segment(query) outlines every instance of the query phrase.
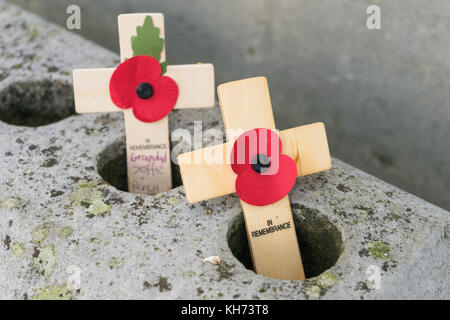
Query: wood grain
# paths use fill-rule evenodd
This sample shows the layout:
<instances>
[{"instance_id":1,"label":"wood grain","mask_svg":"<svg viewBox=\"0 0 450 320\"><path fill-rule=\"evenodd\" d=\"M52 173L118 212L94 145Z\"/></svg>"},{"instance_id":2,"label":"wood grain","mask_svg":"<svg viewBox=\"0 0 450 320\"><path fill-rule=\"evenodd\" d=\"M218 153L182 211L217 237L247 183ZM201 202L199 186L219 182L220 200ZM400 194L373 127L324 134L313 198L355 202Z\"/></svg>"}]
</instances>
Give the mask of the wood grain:
<instances>
[{"instance_id":1,"label":"wood grain","mask_svg":"<svg viewBox=\"0 0 450 320\"><path fill-rule=\"evenodd\" d=\"M254 206L241 201L242 209L254 268L256 273L280 279L287 279L296 280L305 278L288 196L269 206ZM219 99L226 129L236 129L244 131L255 128L276 129L273 114L270 96L266 77L257 77L224 84L218 87ZM292 227L257 237L253 237L254 232L271 226L268 221L271 221L274 225L287 224ZM227 130L228 141L234 141L240 133Z\"/></svg>"},{"instance_id":2,"label":"wood grain","mask_svg":"<svg viewBox=\"0 0 450 320\"><path fill-rule=\"evenodd\" d=\"M279 279L300 280L305 279L294 223L288 195L281 200L271 205L259 207L251 205L241 201L247 234L251 251L254 268L256 273ZM262 229L280 225L287 226L286 229L254 237L253 233ZM270 226L268 221L271 221Z\"/></svg>"},{"instance_id":3,"label":"wood grain","mask_svg":"<svg viewBox=\"0 0 450 320\"><path fill-rule=\"evenodd\" d=\"M74 92L75 108L76 112L80 114L84 113L105 112L118 112L123 110L113 104L110 97L109 88L109 81L115 69L113 68L104 68L100 69L75 69L73 72L73 82Z\"/></svg>"},{"instance_id":4,"label":"wood grain","mask_svg":"<svg viewBox=\"0 0 450 320\"><path fill-rule=\"evenodd\" d=\"M183 179L183 183L187 199L191 202L195 202L202 201L225 195L231 194L235 192L235 180L236 176L231 169L230 162L230 155L233 142L229 142L224 144L213 146L187 153L178 155L178 162ZM294 159L298 168L297 175L299 177L331 169L331 159L324 125L320 122L286 130L279 132L283 147L282 153L287 155ZM206 159L212 158L212 155L219 155L217 163L212 163ZM193 160L199 160L197 163ZM220 179L220 183L216 182Z\"/></svg>"},{"instance_id":5,"label":"wood grain","mask_svg":"<svg viewBox=\"0 0 450 320\"><path fill-rule=\"evenodd\" d=\"M172 189L171 162L170 153L168 116L156 122L150 124L142 122L135 118L131 110L127 108L124 112L126 134L127 156L128 191L133 193L146 194L155 194Z\"/></svg>"},{"instance_id":6,"label":"wood grain","mask_svg":"<svg viewBox=\"0 0 450 320\"><path fill-rule=\"evenodd\" d=\"M266 77L256 77L243 80L235 81L224 84L218 85L218 94L227 135L228 141L233 141L244 131L255 128L262 128L275 129L275 125L269 91Z\"/></svg>"}]
</instances>

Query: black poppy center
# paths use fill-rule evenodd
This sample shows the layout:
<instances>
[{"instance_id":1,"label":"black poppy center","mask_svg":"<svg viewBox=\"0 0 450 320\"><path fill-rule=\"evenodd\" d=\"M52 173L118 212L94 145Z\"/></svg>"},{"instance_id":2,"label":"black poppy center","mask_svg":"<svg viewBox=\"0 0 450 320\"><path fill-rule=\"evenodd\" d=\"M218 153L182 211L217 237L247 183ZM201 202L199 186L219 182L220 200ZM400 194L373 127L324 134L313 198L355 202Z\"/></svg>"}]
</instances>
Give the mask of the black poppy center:
<instances>
[{"instance_id":1,"label":"black poppy center","mask_svg":"<svg viewBox=\"0 0 450 320\"><path fill-rule=\"evenodd\" d=\"M266 172L270 167L271 164L268 156L264 154L258 154L254 156L251 162L251 163L253 170L261 174L262 173Z\"/></svg>"},{"instance_id":2,"label":"black poppy center","mask_svg":"<svg viewBox=\"0 0 450 320\"><path fill-rule=\"evenodd\" d=\"M148 99L152 97L154 92L153 87L148 83L143 83L139 84L136 90L138 96L142 99Z\"/></svg>"}]
</instances>

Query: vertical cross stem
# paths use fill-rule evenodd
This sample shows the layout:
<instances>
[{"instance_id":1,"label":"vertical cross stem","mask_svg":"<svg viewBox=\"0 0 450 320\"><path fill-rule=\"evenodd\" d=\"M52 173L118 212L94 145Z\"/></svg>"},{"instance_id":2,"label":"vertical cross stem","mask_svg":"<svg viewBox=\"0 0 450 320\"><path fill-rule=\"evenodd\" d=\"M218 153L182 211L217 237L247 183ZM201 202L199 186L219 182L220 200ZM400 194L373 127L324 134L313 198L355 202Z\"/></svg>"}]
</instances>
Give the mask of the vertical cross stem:
<instances>
[{"instance_id":1,"label":"vertical cross stem","mask_svg":"<svg viewBox=\"0 0 450 320\"><path fill-rule=\"evenodd\" d=\"M140 121L135 118L131 110L127 109L124 113L125 121L127 158L128 180L129 192L135 193L154 194L169 191L172 187L168 117L153 123L145 123ZM149 15L151 15L154 26L160 29L160 38L164 38L164 18L162 14L124 14L126 15L119 15L118 21L119 25L119 35L121 59L122 61L133 56L133 52L131 44L131 38L136 35L136 30L137 26L143 25L145 18ZM165 61L165 44L161 53L160 63Z\"/></svg>"},{"instance_id":2,"label":"vertical cross stem","mask_svg":"<svg viewBox=\"0 0 450 320\"><path fill-rule=\"evenodd\" d=\"M305 278L288 195L281 200L271 205L261 207L250 205L241 200L241 204L255 272L275 278L297 280L304 280ZM229 83L219 86L218 90L220 103L226 129L238 129L247 130L255 128L262 128L275 129L275 125L266 77L258 77ZM257 231L268 227L268 220L275 226L282 224L289 227L279 231L262 235L258 235ZM237 137L227 132L229 141L233 141Z\"/></svg>"}]
</instances>

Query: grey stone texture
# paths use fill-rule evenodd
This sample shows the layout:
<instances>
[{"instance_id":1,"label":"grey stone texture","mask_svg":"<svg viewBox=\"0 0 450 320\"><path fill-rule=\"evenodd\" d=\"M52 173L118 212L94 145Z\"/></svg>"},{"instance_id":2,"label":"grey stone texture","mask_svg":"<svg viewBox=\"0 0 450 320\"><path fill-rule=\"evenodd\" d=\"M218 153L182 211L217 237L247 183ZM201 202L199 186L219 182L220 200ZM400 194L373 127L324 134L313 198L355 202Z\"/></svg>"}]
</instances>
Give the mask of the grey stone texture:
<instances>
[{"instance_id":1,"label":"grey stone texture","mask_svg":"<svg viewBox=\"0 0 450 320\"><path fill-rule=\"evenodd\" d=\"M308 279L304 281L276 280L253 273L238 197L234 195L195 204L187 203L174 165L175 188L169 192L152 196L131 194L125 191L126 183L123 116L119 113L74 115L71 79L72 68L115 66L119 60L117 55L5 2L0 0L0 45L2 56L0 63L0 258L0 298L27 299L258 299L449 299L450 216L448 212L336 159L330 171L298 179L290 195L303 261ZM171 130L181 127L193 131L193 120L202 120L204 128L223 129L219 107L206 111L184 110L170 113ZM378 289L371 285L371 270L380 271L380 285ZM217 266L202 260L209 256L220 256L223 262Z\"/></svg>"},{"instance_id":2,"label":"grey stone texture","mask_svg":"<svg viewBox=\"0 0 450 320\"><path fill-rule=\"evenodd\" d=\"M448 141L450 137L450 100L449 79L450 61L447 56L450 51L450 2L445 0L319 0L189 0L131 0L125 1L91 0L11 0L64 26L67 18L65 12L68 5L75 3L80 5L82 13L82 30L77 32L113 50L118 51L116 16L121 13L134 12L163 12L166 17L166 28L168 61L173 64L202 61L215 63L218 83L259 75L268 75L277 123L282 129L318 121L326 122L332 153L343 160L450 211L450 150ZM366 26L367 6L377 4L381 9L382 30L368 30Z\"/></svg>"}]
</instances>

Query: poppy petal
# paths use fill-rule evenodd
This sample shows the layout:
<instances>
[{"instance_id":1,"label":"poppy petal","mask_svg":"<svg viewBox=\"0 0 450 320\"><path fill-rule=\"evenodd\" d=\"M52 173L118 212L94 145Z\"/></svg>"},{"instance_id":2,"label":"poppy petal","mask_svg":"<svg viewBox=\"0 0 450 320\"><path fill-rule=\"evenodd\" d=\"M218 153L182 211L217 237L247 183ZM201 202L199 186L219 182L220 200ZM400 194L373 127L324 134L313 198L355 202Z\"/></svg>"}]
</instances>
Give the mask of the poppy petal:
<instances>
[{"instance_id":1,"label":"poppy petal","mask_svg":"<svg viewBox=\"0 0 450 320\"><path fill-rule=\"evenodd\" d=\"M270 158L273 165L278 159L278 154L280 154L282 149L282 143L277 133L269 129L263 128L256 128L245 132L236 139L231 154L231 162L232 170L238 175L251 167L251 162L255 155L260 154L266 155ZM264 174L271 174L273 173L267 172Z\"/></svg>"},{"instance_id":2,"label":"poppy petal","mask_svg":"<svg viewBox=\"0 0 450 320\"><path fill-rule=\"evenodd\" d=\"M119 65L113 73L111 77L109 85L110 95L112 102L118 107L124 109L130 108L133 104L135 93L135 87L134 70L136 67L134 62L128 60L123 63Z\"/></svg>"},{"instance_id":3,"label":"poppy petal","mask_svg":"<svg viewBox=\"0 0 450 320\"><path fill-rule=\"evenodd\" d=\"M255 206L264 206L272 204L284 198L291 190L295 183L297 175L297 169L295 161L288 156L281 154L279 160L279 169L277 174L273 175L262 175L254 171L251 167L238 175L235 185L237 194L242 201Z\"/></svg>"},{"instance_id":4,"label":"poppy petal","mask_svg":"<svg viewBox=\"0 0 450 320\"><path fill-rule=\"evenodd\" d=\"M161 66L159 62L154 57L145 55L137 56L130 59L137 61L138 68L136 70L135 77L137 84L144 82L151 82L156 80L160 77L161 73Z\"/></svg>"},{"instance_id":5,"label":"poppy petal","mask_svg":"<svg viewBox=\"0 0 450 320\"><path fill-rule=\"evenodd\" d=\"M159 77L161 72L161 67L158 61L154 58L150 56L137 56L126 60L118 66L112 75L109 83L110 95L112 102L118 107L124 109L132 107L135 100L137 85L144 82L148 83L156 81Z\"/></svg>"},{"instance_id":6,"label":"poppy petal","mask_svg":"<svg viewBox=\"0 0 450 320\"><path fill-rule=\"evenodd\" d=\"M136 94L133 106L133 112L136 118L143 122L154 122L162 119L170 113L174 107L178 98L179 89L175 81L169 77L163 76L156 81L151 83L154 90L153 96L148 99L141 99Z\"/></svg>"}]
</instances>

